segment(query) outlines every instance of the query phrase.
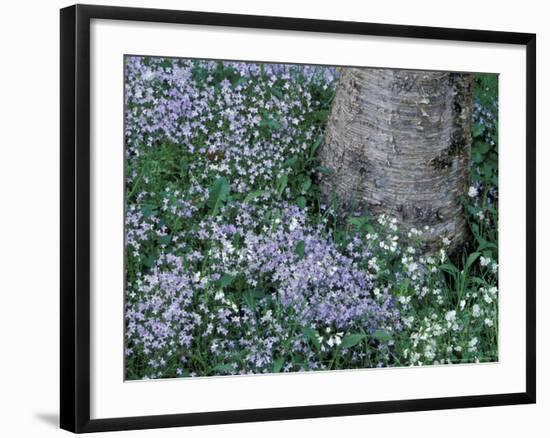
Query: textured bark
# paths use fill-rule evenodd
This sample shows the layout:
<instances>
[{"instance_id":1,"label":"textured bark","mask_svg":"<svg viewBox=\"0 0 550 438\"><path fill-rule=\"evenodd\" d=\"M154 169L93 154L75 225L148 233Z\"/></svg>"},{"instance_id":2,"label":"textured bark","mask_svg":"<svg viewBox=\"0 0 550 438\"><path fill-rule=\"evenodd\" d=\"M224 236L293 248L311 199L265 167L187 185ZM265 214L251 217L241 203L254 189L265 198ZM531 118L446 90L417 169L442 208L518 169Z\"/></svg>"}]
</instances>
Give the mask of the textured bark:
<instances>
[{"instance_id":1,"label":"textured bark","mask_svg":"<svg viewBox=\"0 0 550 438\"><path fill-rule=\"evenodd\" d=\"M471 93L473 76L469 74L382 69L350 68L343 70L329 117L324 142L319 152L321 163L334 171L330 175L321 177L321 189L327 199L335 195L349 208L352 204L362 210L366 209L375 214L385 213L397 218L405 232L413 228L422 229L427 225L432 231L425 234L426 250L436 249L444 236L450 239L452 249L464 242L467 233L465 216L461 201L467 187L471 144Z\"/></svg>"}]
</instances>

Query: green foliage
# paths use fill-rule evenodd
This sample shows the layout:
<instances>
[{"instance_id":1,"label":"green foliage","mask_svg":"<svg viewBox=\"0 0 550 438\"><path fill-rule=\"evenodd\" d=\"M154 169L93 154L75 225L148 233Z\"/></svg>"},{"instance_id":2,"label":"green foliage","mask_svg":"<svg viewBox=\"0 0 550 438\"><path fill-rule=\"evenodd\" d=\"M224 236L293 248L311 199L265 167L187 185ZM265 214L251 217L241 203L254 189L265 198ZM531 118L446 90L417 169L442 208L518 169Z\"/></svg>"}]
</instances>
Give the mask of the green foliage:
<instances>
[{"instance_id":1,"label":"green foliage","mask_svg":"<svg viewBox=\"0 0 550 438\"><path fill-rule=\"evenodd\" d=\"M342 339L340 346L341 349L354 347L359 344L366 338L366 334L349 334L345 336Z\"/></svg>"},{"instance_id":2,"label":"green foliage","mask_svg":"<svg viewBox=\"0 0 550 438\"><path fill-rule=\"evenodd\" d=\"M302 259L304 257L305 251L305 242L302 240L298 242L295 248L295 252L297 255L299 259Z\"/></svg>"},{"instance_id":3,"label":"green foliage","mask_svg":"<svg viewBox=\"0 0 550 438\"><path fill-rule=\"evenodd\" d=\"M217 213L220 206L227 198L230 192L230 187L229 183L226 178L220 176L213 184L210 188L209 193L208 207L210 208L210 215L215 216Z\"/></svg>"},{"instance_id":4,"label":"green foliage","mask_svg":"<svg viewBox=\"0 0 550 438\"><path fill-rule=\"evenodd\" d=\"M149 238L143 242L137 254L133 248L126 248L126 273L128 283L134 284L152 268L165 247L177 247L177 235L184 230L198 231L200 221L234 218L237 203L267 205L265 215L258 220L258 229L275 229L281 226L280 202L288 202L306 212L309 225L319 226L345 255L354 251L347 248L357 240L370 242L370 256L358 263L373 284L374 290L390 290L398 304L403 322L401 330L381 329L362 333L356 329L338 334L333 327L301 327L302 323L288 327L288 341L274 351L267 363L273 373L309 368L308 358L292 352L292 345L299 342L312 347L323 369L342 369L359 356L363 367L394 366L498 360L498 299L492 291L498 287L498 95L498 75L479 74L474 81L474 102L482 109L473 124L470 185L475 188L476 196L463 196L473 240L471 245L451 259L445 253L422 258L422 276L413 267L413 257L417 260L415 239L402 239L387 220L380 222L367 213L347 218L339 215L337 206L321 207L318 174L329 175L333 171L317 162L317 153L323 142L322 129L326 123L334 93L334 89L313 85L307 90L320 108L299 122L305 127L313 125L320 128L311 138L299 138L308 144L305 151L293 153L277 165L272 179L266 184L257 184L247 193L238 193L235 182L210 170L203 173L192 166L202 157L200 152L192 153L169 141L142 148L142 155L128 158L125 175L136 174L126 188L126 205L134 205L148 227L144 232ZM257 302L277 292L277 285L263 280L251 286L238 274L227 272L206 286L203 301L197 305L211 306L213 313L221 308L221 304L208 295L223 292L226 303L251 310L258 322L263 316L257 310ZM172 376L190 376L190 369L206 375L230 374L235 371L229 362L216 363L208 358L212 338L200 338L201 343L194 346L184 367L175 359L166 366ZM203 88L208 88L207 77L212 75L211 84L217 88L224 79L238 87L243 80L236 70L220 63L213 72L197 66L193 71L193 78ZM270 136L283 128L277 114L265 108L259 115L259 136ZM185 242L203 256L193 267L204 276L210 269L210 246L196 241ZM127 359L127 378L139 378L152 370L146 361L138 355ZM198 209L197 214L185 221L171 210L183 199ZM307 257L308 245L301 239L291 250L297 262ZM192 183L200 177L206 193L205 197L187 191ZM276 80L268 92L282 100L286 92ZM219 120L208 121L213 130L230 131L220 114ZM274 320L281 318L280 303L273 302ZM206 148L206 137L197 142L196 149ZM259 81L268 81L261 63ZM264 329L257 323L258 339L262 339ZM236 237L230 244L239 249L240 243ZM229 358L238 364L243 358Z\"/></svg>"},{"instance_id":5,"label":"green foliage","mask_svg":"<svg viewBox=\"0 0 550 438\"><path fill-rule=\"evenodd\" d=\"M319 334L313 329L309 327L303 327L302 330L303 335L304 335L310 343L314 346L317 351L320 351L321 347L319 340Z\"/></svg>"}]
</instances>

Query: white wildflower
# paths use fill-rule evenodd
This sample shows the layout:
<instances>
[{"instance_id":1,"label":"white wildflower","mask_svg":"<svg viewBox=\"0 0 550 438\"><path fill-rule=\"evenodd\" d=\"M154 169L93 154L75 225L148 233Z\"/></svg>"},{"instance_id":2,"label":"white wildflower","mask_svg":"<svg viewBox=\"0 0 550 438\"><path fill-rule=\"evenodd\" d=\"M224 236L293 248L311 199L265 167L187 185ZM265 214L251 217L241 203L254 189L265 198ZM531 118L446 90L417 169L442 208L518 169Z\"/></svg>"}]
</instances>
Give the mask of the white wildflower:
<instances>
[{"instance_id":1,"label":"white wildflower","mask_svg":"<svg viewBox=\"0 0 550 438\"><path fill-rule=\"evenodd\" d=\"M424 351L424 356L430 361L432 361L435 357L435 350L434 352L433 347L431 344L427 344Z\"/></svg>"},{"instance_id":2,"label":"white wildflower","mask_svg":"<svg viewBox=\"0 0 550 438\"><path fill-rule=\"evenodd\" d=\"M344 333L336 333L336 335L332 336L328 339L327 344L331 347L340 345L342 341L341 339L341 335Z\"/></svg>"},{"instance_id":3,"label":"white wildflower","mask_svg":"<svg viewBox=\"0 0 550 438\"><path fill-rule=\"evenodd\" d=\"M289 230L292 231L294 231L297 227L299 224L298 220L297 219L293 217L290 222L289 226Z\"/></svg>"},{"instance_id":4,"label":"white wildflower","mask_svg":"<svg viewBox=\"0 0 550 438\"><path fill-rule=\"evenodd\" d=\"M468 196L472 198L474 198L478 195L478 191L475 187L471 186L468 191Z\"/></svg>"},{"instance_id":5,"label":"white wildflower","mask_svg":"<svg viewBox=\"0 0 550 438\"><path fill-rule=\"evenodd\" d=\"M143 75L144 76L142 76L145 81L149 81L155 78L155 72L149 69L147 69Z\"/></svg>"},{"instance_id":6,"label":"white wildflower","mask_svg":"<svg viewBox=\"0 0 550 438\"><path fill-rule=\"evenodd\" d=\"M481 256L480 259L480 264L483 268L484 267L488 266L491 261L491 259L487 257Z\"/></svg>"},{"instance_id":7,"label":"white wildflower","mask_svg":"<svg viewBox=\"0 0 550 438\"><path fill-rule=\"evenodd\" d=\"M414 321L414 316L411 315L411 316L403 318L403 322L407 328L411 328Z\"/></svg>"},{"instance_id":8,"label":"white wildflower","mask_svg":"<svg viewBox=\"0 0 550 438\"><path fill-rule=\"evenodd\" d=\"M403 296L399 296L398 301L403 305L404 305L408 304L411 300L411 296L405 296L401 295Z\"/></svg>"},{"instance_id":9,"label":"white wildflower","mask_svg":"<svg viewBox=\"0 0 550 438\"><path fill-rule=\"evenodd\" d=\"M473 337L468 343L468 347L469 352L472 352L477 350L477 347L478 341L477 337Z\"/></svg>"},{"instance_id":10,"label":"white wildflower","mask_svg":"<svg viewBox=\"0 0 550 438\"><path fill-rule=\"evenodd\" d=\"M429 288L425 286L423 287L422 288L420 293L420 297L422 298L426 295L428 294L429 290Z\"/></svg>"}]
</instances>

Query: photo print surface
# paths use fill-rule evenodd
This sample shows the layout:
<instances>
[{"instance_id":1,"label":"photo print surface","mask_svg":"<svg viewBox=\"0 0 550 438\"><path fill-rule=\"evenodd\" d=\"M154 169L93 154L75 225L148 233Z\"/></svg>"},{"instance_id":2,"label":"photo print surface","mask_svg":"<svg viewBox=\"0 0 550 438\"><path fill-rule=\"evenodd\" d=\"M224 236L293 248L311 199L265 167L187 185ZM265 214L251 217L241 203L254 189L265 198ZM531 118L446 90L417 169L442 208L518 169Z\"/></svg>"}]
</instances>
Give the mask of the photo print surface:
<instances>
[{"instance_id":1,"label":"photo print surface","mask_svg":"<svg viewBox=\"0 0 550 438\"><path fill-rule=\"evenodd\" d=\"M125 89L125 379L133 380L460 364L498 361L498 74L493 74L170 58L126 55L124 59Z\"/></svg>"}]
</instances>

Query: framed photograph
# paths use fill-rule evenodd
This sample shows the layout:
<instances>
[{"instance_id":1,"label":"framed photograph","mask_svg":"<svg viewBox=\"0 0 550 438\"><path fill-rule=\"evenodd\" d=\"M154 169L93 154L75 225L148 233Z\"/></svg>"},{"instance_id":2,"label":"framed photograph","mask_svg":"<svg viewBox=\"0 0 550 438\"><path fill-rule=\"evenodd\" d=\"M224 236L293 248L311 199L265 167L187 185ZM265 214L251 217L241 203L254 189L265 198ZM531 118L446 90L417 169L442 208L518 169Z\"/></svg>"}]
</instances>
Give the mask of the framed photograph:
<instances>
[{"instance_id":1,"label":"framed photograph","mask_svg":"<svg viewBox=\"0 0 550 438\"><path fill-rule=\"evenodd\" d=\"M535 403L535 34L165 10L77 5L61 9L61 427L73 433Z\"/></svg>"}]
</instances>

